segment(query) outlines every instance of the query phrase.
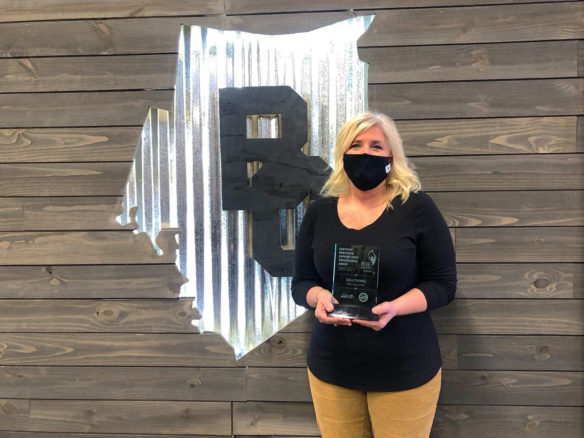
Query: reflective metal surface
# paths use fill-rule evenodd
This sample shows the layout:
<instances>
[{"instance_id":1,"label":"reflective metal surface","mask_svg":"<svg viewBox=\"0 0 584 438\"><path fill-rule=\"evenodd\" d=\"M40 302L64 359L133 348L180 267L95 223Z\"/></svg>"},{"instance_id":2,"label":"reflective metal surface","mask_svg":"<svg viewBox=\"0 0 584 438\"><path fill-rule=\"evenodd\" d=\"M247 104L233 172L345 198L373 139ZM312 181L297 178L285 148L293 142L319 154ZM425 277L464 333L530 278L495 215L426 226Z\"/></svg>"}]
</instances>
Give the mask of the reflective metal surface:
<instances>
[{"instance_id":1,"label":"reflective metal surface","mask_svg":"<svg viewBox=\"0 0 584 438\"><path fill-rule=\"evenodd\" d=\"M200 330L220 332L233 346L238 357L255 347L305 311L296 306L290 297L290 278L273 278L252 259L248 236L249 228L247 211L222 211L219 129L216 98L219 88L253 86L289 85L309 103L309 142L303 149L307 155L318 155L330 164L336 131L348 118L366 109L367 84L366 65L358 59L356 40L368 29L372 16L354 18L307 33L271 36L198 27L183 27L181 33L174 108L172 113L155 109L151 110L145 125L125 194L125 211L119 222L130 223L129 208L138 205L138 231L148 232L153 241L162 227L181 227L177 265L190 282L183 286L182 295L195 297L195 303L203 318L198 323ZM303 212L302 203L296 210L282 213L282 246L289 247ZM249 121L249 126L259 125L258 137L278 137L277 118L264 117L257 123Z\"/></svg>"}]
</instances>

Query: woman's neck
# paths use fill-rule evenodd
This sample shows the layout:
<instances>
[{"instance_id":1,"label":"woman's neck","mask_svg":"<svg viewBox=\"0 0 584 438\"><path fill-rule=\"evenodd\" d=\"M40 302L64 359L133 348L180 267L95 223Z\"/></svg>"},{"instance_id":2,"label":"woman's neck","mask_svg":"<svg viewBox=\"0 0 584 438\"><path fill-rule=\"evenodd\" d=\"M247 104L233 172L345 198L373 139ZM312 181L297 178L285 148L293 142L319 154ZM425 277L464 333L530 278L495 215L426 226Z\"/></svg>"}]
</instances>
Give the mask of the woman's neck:
<instances>
[{"instance_id":1,"label":"woman's neck","mask_svg":"<svg viewBox=\"0 0 584 438\"><path fill-rule=\"evenodd\" d=\"M373 189L365 191L361 191L356 188L351 184L346 199L349 203L367 208L373 208L381 205L386 202L386 198L387 190L384 182L377 187Z\"/></svg>"}]
</instances>

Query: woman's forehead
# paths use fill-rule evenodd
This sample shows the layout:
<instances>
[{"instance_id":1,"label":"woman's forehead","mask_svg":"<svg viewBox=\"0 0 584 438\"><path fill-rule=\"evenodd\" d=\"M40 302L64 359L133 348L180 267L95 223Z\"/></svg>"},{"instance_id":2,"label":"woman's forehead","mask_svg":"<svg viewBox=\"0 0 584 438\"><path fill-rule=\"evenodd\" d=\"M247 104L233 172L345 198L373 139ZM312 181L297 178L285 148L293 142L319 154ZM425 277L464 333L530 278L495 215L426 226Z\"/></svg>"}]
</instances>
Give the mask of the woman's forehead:
<instances>
[{"instance_id":1,"label":"woman's forehead","mask_svg":"<svg viewBox=\"0 0 584 438\"><path fill-rule=\"evenodd\" d=\"M380 126L374 125L363 130L358 134L356 136L354 140L370 140L368 141L377 140L387 142L385 134Z\"/></svg>"}]
</instances>

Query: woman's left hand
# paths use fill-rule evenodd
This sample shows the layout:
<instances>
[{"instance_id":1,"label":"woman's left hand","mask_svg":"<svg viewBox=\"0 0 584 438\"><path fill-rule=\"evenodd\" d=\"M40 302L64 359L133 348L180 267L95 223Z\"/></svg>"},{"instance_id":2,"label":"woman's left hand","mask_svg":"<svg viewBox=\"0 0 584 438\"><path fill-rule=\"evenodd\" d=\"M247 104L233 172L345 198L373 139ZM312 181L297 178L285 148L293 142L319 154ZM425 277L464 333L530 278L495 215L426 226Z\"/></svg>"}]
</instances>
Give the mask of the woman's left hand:
<instances>
[{"instance_id":1,"label":"woman's left hand","mask_svg":"<svg viewBox=\"0 0 584 438\"><path fill-rule=\"evenodd\" d=\"M377 305L372 308L372 313L379 315L379 320L377 321L360 320L356 319L352 320L352 322L371 328L376 331L383 329L389 322L392 319L397 315L397 307L394 303L386 301Z\"/></svg>"}]
</instances>

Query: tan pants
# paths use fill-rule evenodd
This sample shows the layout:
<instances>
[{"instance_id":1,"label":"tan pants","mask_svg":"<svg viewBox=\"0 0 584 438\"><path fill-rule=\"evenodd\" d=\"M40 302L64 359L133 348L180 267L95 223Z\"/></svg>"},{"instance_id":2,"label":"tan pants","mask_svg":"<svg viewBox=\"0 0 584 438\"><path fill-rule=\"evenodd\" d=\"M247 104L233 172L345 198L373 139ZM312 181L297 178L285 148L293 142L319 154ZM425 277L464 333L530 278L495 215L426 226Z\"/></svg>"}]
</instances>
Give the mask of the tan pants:
<instances>
[{"instance_id":1,"label":"tan pants","mask_svg":"<svg viewBox=\"0 0 584 438\"><path fill-rule=\"evenodd\" d=\"M345 388L323 382L317 378L308 370L309 381L318 425L323 438L371 438L371 429L375 438L428 438L434 418L441 385L441 370L427 383L419 387L409 390L390 392L367 392Z\"/></svg>"}]
</instances>

